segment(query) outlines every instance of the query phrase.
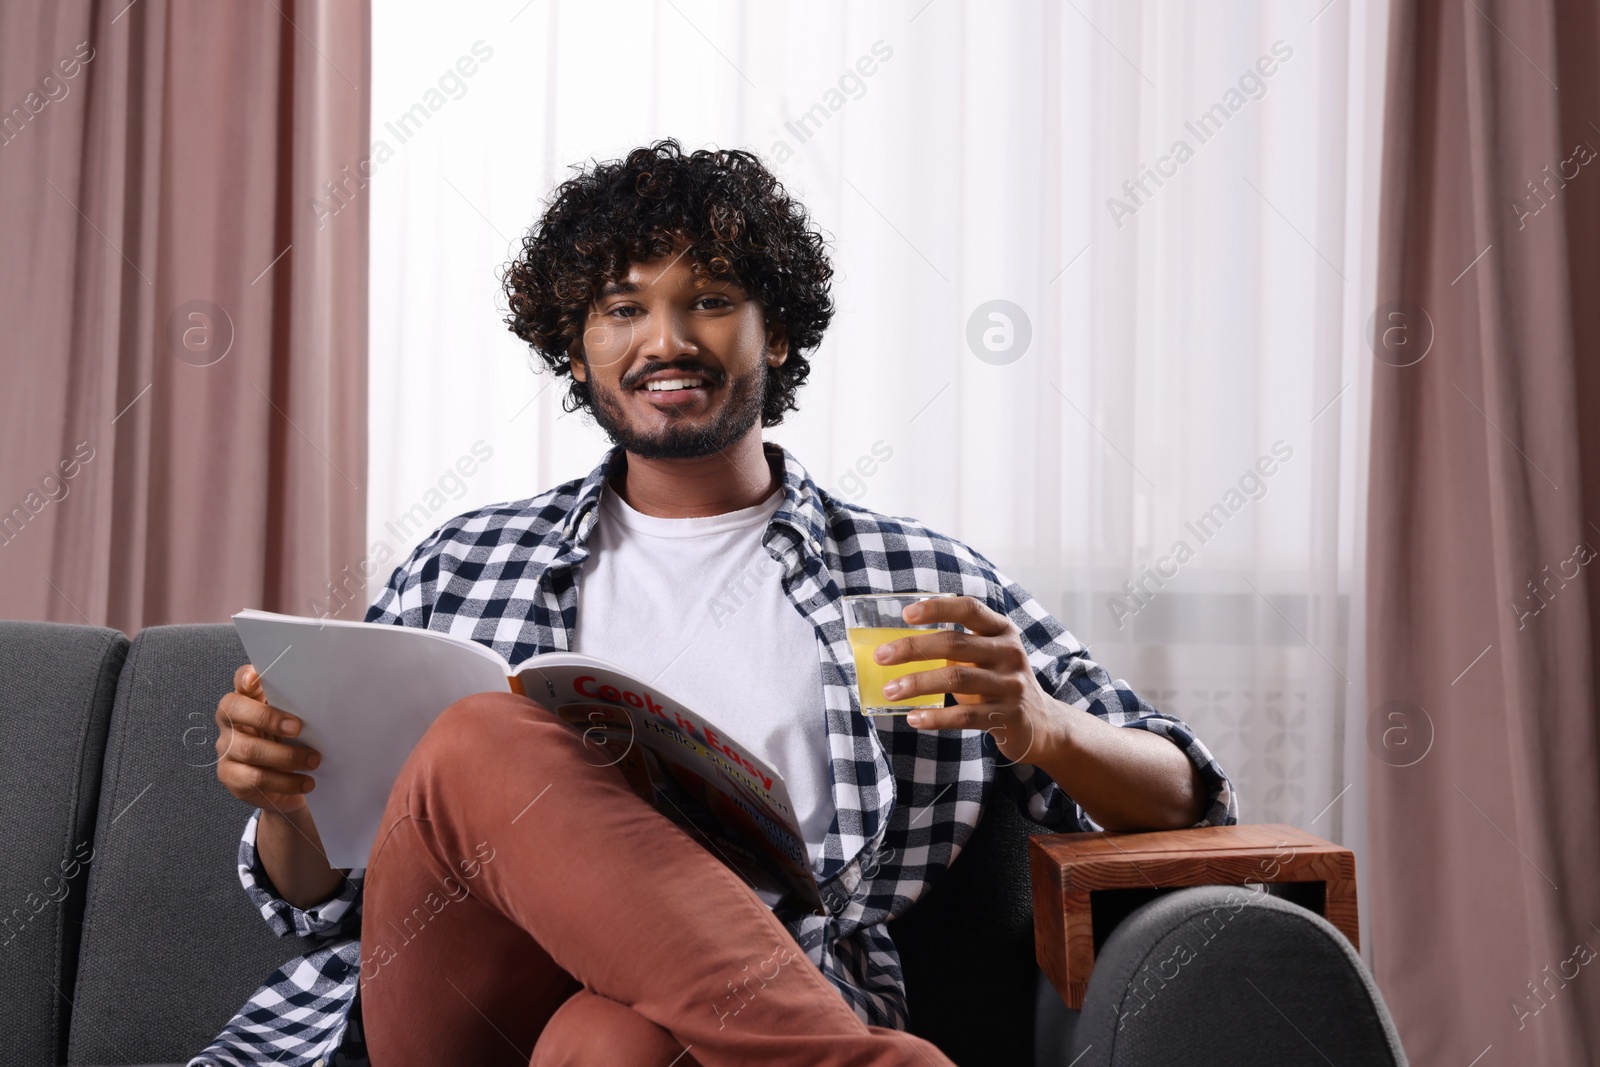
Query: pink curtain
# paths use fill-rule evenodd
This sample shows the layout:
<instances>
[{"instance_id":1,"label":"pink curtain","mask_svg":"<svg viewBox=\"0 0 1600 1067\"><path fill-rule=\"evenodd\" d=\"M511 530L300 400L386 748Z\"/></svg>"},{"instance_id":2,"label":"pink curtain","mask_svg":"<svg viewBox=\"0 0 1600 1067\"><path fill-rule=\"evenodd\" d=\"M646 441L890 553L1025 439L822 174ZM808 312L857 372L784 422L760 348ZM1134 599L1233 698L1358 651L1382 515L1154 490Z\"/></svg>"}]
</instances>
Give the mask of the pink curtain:
<instances>
[{"instance_id":1,"label":"pink curtain","mask_svg":"<svg viewBox=\"0 0 1600 1067\"><path fill-rule=\"evenodd\" d=\"M222 620L244 606L311 614L347 565L358 571L364 537L367 202L365 188L351 173L367 152L370 63L369 9L365 0L256 0L225 4L178 0L28 1L0 5L0 294L5 376L0 402L0 616L110 625L129 631L155 623Z\"/></svg>"},{"instance_id":2,"label":"pink curtain","mask_svg":"<svg viewBox=\"0 0 1600 1067\"><path fill-rule=\"evenodd\" d=\"M1371 774L1371 907L1375 970L1414 1064L1579 1064L1600 1062L1600 761L1594 672L1600 583L1600 131L1600 11L1591 0L1393 0L1375 350L1368 593Z\"/></svg>"}]
</instances>

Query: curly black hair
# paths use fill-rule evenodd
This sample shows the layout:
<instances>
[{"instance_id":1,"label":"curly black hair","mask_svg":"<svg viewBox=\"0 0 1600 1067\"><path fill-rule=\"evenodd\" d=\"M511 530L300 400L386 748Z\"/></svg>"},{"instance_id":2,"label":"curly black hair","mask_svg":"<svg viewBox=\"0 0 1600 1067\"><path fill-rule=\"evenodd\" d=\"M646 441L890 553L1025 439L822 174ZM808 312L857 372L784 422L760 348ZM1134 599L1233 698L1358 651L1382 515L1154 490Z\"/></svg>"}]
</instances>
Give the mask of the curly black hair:
<instances>
[{"instance_id":1,"label":"curly black hair","mask_svg":"<svg viewBox=\"0 0 1600 1067\"><path fill-rule=\"evenodd\" d=\"M810 228L808 214L753 153L741 150L698 150L686 155L675 138L632 150L624 159L594 164L558 187L501 280L508 298L507 327L532 347L555 375L571 375L573 353L582 360L581 339L590 306L603 286L625 275L632 265L670 254L680 241L689 242L685 258L696 277L733 281L762 306L769 330L780 326L790 345L787 361L769 373L762 411L763 425L777 425L786 411L797 410L795 394L811 372L805 353L816 348L834 313L829 286L833 273L821 235ZM562 409L593 411L588 384L572 378Z\"/></svg>"}]
</instances>

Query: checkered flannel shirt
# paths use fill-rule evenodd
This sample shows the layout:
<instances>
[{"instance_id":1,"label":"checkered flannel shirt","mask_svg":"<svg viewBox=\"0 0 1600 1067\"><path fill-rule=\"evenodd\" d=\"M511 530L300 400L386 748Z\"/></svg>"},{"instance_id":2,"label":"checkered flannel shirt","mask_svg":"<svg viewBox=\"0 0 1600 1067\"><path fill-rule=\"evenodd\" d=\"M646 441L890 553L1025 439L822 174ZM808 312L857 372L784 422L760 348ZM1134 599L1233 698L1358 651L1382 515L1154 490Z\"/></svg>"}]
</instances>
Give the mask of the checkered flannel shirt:
<instances>
[{"instance_id":1,"label":"checkered flannel shirt","mask_svg":"<svg viewBox=\"0 0 1600 1067\"><path fill-rule=\"evenodd\" d=\"M1041 686L1071 708L1170 739L1196 767L1210 795L1202 825L1232 824L1237 818L1236 794L1220 766L1184 722L1157 711L1088 657L1087 651L1034 599L975 550L910 520L885 517L821 491L793 455L769 442L766 453L782 470L784 498L762 538L781 570L786 595L817 631L835 814L814 869L829 914L779 915L809 959L832 982L859 1017L869 1024L905 1028L907 1020L901 967L886 923L913 905L955 860L980 818L998 772L1016 776L1028 816L1062 832L1100 828L1047 774L1034 766L1006 762L987 733L974 730L923 731L895 718L858 715L853 663L839 600L852 593L938 590L973 596L1016 623ZM448 521L399 566L367 614L368 621L429 628L480 641L514 664L539 653L571 649L579 604L578 579L607 475L621 453L614 447L593 473L527 500L483 508ZM295 908L274 892L255 851L256 814L247 824L239 851L239 872L246 891L274 932L326 938L319 948L275 971L210 1047L190 1064L365 1064L358 1000L361 871L353 871L334 898L312 909Z\"/></svg>"}]
</instances>

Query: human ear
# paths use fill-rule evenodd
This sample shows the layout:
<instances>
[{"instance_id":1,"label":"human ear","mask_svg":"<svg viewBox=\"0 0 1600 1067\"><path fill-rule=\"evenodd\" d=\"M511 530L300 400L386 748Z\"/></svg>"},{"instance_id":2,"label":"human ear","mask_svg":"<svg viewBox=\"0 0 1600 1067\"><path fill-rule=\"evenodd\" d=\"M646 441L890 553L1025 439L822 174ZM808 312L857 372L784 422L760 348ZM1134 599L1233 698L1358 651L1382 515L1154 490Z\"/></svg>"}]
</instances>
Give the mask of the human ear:
<instances>
[{"instance_id":1,"label":"human ear","mask_svg":"<svg viewBox=\"0 0 1600 1067\"><path fill-rule=\"evenodd\" d=\"M789 355L788 341L785 330L781 326L768 330L766 359L770 366L777 367L785 363Z\"/></svg>"},{"instance_id":2,"label":"human ear","mask_svg":"<svg viewBox=\"0 0 1600 1067\"><path fill-rule=\"evenodd\" d=\"M588 369L581 350L582 346L580 340L574 340L568 351L568 355L571 373L575 380L581 382L587 382Z\"/></svg>"}]
</instances>

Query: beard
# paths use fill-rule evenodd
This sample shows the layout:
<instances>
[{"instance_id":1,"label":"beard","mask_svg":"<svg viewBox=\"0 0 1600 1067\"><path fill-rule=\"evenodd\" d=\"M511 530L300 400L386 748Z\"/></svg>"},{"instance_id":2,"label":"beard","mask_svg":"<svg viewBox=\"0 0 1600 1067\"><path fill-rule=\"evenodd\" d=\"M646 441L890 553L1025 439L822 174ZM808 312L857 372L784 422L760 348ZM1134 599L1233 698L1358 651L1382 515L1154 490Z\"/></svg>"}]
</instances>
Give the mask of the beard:
<instances>
[{"instance_id":1,"label":"beard","mask_svg":"<svg viewBox=\"0 0 1600 1067\"><path fill-rule=\"evenodd\" d=\"M721 451L741 438L761 419L768 376L771 372L765 358L766 346L754 372L741 378L727 378L693 359L674 362L668 366L685 371L694 371L711 376L717 385L726 384L729 391L720 408L702 425L694 425L688 418L673 416L667 426L655 431L639 431L629 424L620 394L632 388L626 385L612 391L590 378L591 412L596 422L614 443L642 459L687 459L704 457Z\"/></svg>"}]
</instances>

